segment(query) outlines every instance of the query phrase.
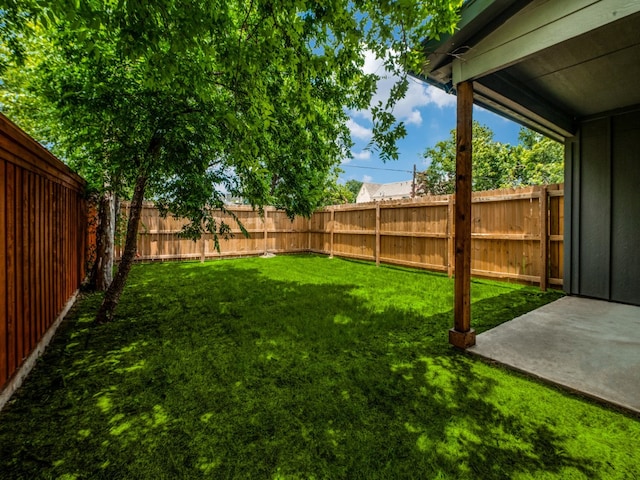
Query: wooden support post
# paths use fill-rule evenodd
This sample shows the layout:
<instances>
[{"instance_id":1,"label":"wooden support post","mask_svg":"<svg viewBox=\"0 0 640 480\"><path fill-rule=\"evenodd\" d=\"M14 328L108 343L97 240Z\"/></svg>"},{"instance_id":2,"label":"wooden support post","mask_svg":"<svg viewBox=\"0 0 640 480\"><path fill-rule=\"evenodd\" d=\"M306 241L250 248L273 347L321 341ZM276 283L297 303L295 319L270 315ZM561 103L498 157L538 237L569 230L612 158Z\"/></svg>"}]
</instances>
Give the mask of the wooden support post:
<instances>
[{"instance_id":1,"label":"wooden support post","mask_svg":"<svg viewBox=\"0 0 640 480\"><path fill-rule=\"evenodd\" d=\"M545 292L547 288L549 266L548 257L548 234L549 230L548 213L548 198L547 185L541 187L539 200L540 214L540 254L541 258L540 279L540 289Z\"/></svg>"},{"instance_id":2,"label":"wooden support post","mask_svg":"<svg viewBox=\"0 0 640 480\"><path fill-rule=\"evenodd\" d=\"M471 81L466 81L457 85L457 124L456 147L456 193L455 216L455 269L454 328L449 331L449 342L456 347L465 349L475 344L475 332L471 327L470 291L471 281L471 220L472 198L472 125L473 85Z\"/></svg>"},{"instance_id":3,"label":"wooden support post","mask_svg":"<svg viewBox=\"0 0 640 480\"><path fill-rule=\"evenodd\" d=\"M206 240L204 232L201 237L201 263L204 263L206 255Z\"/></svg>"},{"instance_id":4,"label":"wooden support post","mask_svg":"<svg viewBox=\"0 0 640 480\"><path fill-rule=\"evenodd\" d=\"M375 215L376 215L375 238L375 256L376 266L380 266L380 251L381 247L380 228L380 204L376 202L376 211Z\"/></svg>"},{"instance_id":5,"label":"wooden support post","mask_svg":"<svg viewBox=\"0 0 640 480\"><path fill-rule=\"evenodd\" d=\"M446 228L447 242L447 273L449 278L453 277L455 263L454 256L455 258L454 237L454 217L455 195L451 194L449 196L447 208L447 224Z\"/></svg>"},{"instance_id":6,"label":"wooden support post","mask_svg":"<svg viewBox=\"0 0 640 480\"><path fill-rule=\"evenodd\" d=\"M312 226L312 217L311 218L310 216L307 222L307 252L311 252L312 238L311 230ZM314 212L315 213L311 215L313 216L316 213Z\"/></svg>"}]
</instances>

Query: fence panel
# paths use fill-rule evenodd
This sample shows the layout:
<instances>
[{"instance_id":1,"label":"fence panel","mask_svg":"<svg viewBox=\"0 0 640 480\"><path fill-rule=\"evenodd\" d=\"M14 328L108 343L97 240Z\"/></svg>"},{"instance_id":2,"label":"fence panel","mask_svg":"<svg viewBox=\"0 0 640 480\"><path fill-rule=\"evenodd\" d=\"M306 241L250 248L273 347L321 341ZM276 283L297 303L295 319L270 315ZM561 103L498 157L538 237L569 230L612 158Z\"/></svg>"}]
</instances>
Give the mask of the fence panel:
<instances>
[{"instance_id":1,"label":"fence panel","mask_svg":"<svg viewBox=\"0 0 640 480\"><path fill-rule=\"evenodd\" d=\"M376 230L376 207L373 205L366 208L355 208L348 206L342 209L335 209L332 223L333 247L330 253L334 255L367 260L375 260Z\"/></svg>"},{"instance_id":2,"label":"fence panel","mask_svg":"<svg viewBox=\"0 0 640 480\"><path fill-rule=\"evenodd\" d=\"M309 242L308 249L313 252L324 253L329 252L331 247L331 236L330 232L331 212L326 210L316 212L312 215L309 224Z\"/></svg>"},{"instance_id":3,"label":"fence panel","mask_svg":"<svg viewBox=\"0 0 640 480\"><path fill-rule=\"evenodd\" d=\"M220 252L216 248L213 234L204 234L200 240L194 241L180 236L181 229L187 222L182 219L176 219L170 213L166 218L162 218L158 210L150 203L144 203L139 232L136 259L141 260L203 259L230 256L254 255L269 252L277 253L309 251L309 220L302 218L290 219L285 212L266 206L263 217L248 206L228 206L229 213L218 211L213 215L218 224L225 223L230 226L231 234L218 237ZM120 210L126 219L128 217L129 203L124 201ZM123 246L119 243L116 247L116 259L121 258ZM241 223L249 235L245 237L235 218Z\"/></svg>"},{"instance_id":4,"label":"fence panel","mask_svg":"<svg viewBox=\"0 0 640 480\"><path fill-rule=\"evenodd\" d=\"M177 234L183 223L179 220L160 220L157 211L150 205L145 206L138 247L139 259L178 259L261 254L265 252L283 253L308 251L428 269L452 274L454 267L454 196L447 195L376 203L333 206L314 213L310 219L296 218L292 221L281 211L267 207L262 218L248 206L229 207L249 231L250 237L245 238L228 215L218 214L233 227L234 238L220 240L220 253L214 250L211 235L198 242L179 238ZM543 289L547 284L562 285L563 219L563 195L562 184L474 193L472 208L472 275L540 284Z\"/></svg>"},{"instance_id":5,"label":"fence panel","mask_svg":"<svg viewBox=\"0 0 640 480\"><path fill-rule=\"evenodd\" d=\"M371 204L335 206L316 213L311 221L313 239L311 250L336 255L352 256L390 263L452 273L454 268L454 224L453 207L456 196L438 196ZM563 219L563 185L551 185L473 193L472 208L472 275L539 284L545 289L546 284L562 285ZM335 237L333 242L318 242L320 231L324 236ZM372 222L377 208L378 226ZM349 222L343 221L345 217L356 219ZM328 218L335 218L333 224Z\"/></svg>"},{"instance_id":6,"label":"fence panel","mask_svg":"<svg viewBox=\"0 0 640 480\"><path fill-rule=\"evenodd\" d=\"M85 275L87 207L83 195L85 182L0 113L0 392L5 400L5 391L33 352L40 349L40 344L80 285Z\"/></svg>"},{"instance_id":7,"label":"fence panel","mask_svg":"<svg viewBox=\"0 0 640 480\"><path fill-rule=\"evenodd\" d=\"M539 282L541 273L541 229L540 187L525 187L527 188L475 193L473 197L472 214L472 273L476 275L520 280L530 282Z\"/></svg>"},{"instance_id":8,"label":"fence panel","mask_svg":"<svg viewBox=\"0 0 640 480\"><path fill-rule=\"evenodd\" d=\"M395 263L426 268L439 271L446 271L449 259L447 236L448 206L448 198L441 201L430 199L422 204L415 203L392 205L380 204L380 234L381 238L379 260L386 263Z\"/></svg>"},{"instance_id":9,"label":"fence panel","mask_svg":"<svg viewBox=\"0 0 640 480\"><path fill-rule=\"evenodd\" d=\"M305 218L297 217L290 219L284 211L269 208L265 209L266 217L266 222L267 242L266 251L275 253L300 252L308 250L308 222Z\"/></svg>"}]
</instances>

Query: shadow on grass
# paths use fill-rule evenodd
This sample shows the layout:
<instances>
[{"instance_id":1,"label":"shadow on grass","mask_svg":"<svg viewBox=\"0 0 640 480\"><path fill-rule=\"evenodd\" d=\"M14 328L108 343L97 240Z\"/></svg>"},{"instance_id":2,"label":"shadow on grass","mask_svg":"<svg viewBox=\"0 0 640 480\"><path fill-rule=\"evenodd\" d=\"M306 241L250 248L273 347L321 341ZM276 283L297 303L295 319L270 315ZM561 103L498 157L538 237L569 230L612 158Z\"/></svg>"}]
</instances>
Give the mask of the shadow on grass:
<instances>
[{"instance_id":1,"label":"shadow on grass","mask_svg":"<svg viewBox=\"0 0 640 480\"><path fill-rule=\"evenodd\" d=\"M100 297L88 297L76 308L21 391L0 416L0 470L2 478L389 478L513 478L518 475L577 474L589 478L601 477L605 463L588 452L577 453L566 445L574 433L548 424L529 412L511 408L505 397L496 394L499 383L473 360L452 350L445 341L452 315L445 305L440 312L417 312L386 307L382 312L351 293L359 286L342 283L313 284L268 278L257 268L240 268L229 262L224 268L179 264L138 267L113 323L96 328L86 349L84 340ZM542 295L508 292L473 305L480 330L514 317L514 308L529 309L550 299Z\"/></svg>"}]
</instances>

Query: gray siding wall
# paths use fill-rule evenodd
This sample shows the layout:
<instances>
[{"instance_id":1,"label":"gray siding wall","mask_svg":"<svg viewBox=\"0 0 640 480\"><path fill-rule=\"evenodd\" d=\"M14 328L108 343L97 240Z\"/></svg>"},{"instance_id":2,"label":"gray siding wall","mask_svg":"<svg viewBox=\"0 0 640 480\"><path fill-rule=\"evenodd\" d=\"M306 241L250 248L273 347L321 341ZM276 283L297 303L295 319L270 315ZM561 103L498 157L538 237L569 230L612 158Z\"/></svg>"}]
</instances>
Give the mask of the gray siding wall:
<instances>
[{"instance_id":1,"label":"gray siding wall","mask_svg":"<svg viewBox=\"0 0 640 480\"><path fill-rule=\"evenodd\" d=\"M567 141L565 179L565 226L567 235L565 259L571 263L565 266L565 290L571 294L640 305L640 109L624 113L608 115L582 122L579 135Z\"/></svg>"}]
</instances>

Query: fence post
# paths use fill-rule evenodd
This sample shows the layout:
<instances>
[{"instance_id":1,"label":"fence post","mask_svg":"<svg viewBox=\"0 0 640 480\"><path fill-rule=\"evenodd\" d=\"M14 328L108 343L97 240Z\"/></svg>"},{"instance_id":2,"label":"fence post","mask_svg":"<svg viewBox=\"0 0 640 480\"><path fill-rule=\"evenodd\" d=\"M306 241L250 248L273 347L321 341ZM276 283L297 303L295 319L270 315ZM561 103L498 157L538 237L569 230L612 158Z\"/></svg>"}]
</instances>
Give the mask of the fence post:
<instances>
[{"instance_id":1,"label":"fence post","mask_svg":"<svg viewBox=\"0 0 640 480\"><path fill-rule=\"evenodd\" d=\"M331 207L330 222L330 247L329 258L333 258L334 244L334 233L335 227L334 229L335 221L335 211L334 207Z\"/></svg>"},{"instance_id":2,"label":"fence post","mask_svg":"<svg viewBox=\"0 0 640 480\"><path fill-rule=\"evenodd\" d=\"M206 254L206 243L205 234L203 233L201 237L201 263L204 263Z\"/></svg>"},{"instance_id":3,"label":"fence post","mask_svg":"<svg viewBox=\"0 0 640 480\"><path fill-rule=\"evenodd\" d=\"M548 265L548 233L549 228L548 215L548 190L546 185L543 185L540 189L539 203L540 213L540 253L541 259L540 282L540 289L545 292L547 288L549 270Z\"/></svg>"},{"instance_id":4,"label":"fence post","mask_svg":"<svg viewBox=\"0 0 640 480\"><path fill-rule=\"evenodd\" d=\"M446 236L447 234L447 269L448 277L452 279L455 264L454 245L454 230L453 226L454 218L454 210L455 194L449 194L448 202Z\"/></svg>"},{"instance_id":5,"label":"fence post","mask_svg":"<svg viewBox=\"0 0 640 480\"><path fill-rule=\"evenodd\" d=\"M375 241L375 256L376 266L380 266L380 251L381 247L380 228L380 204L379 201L376 205L376 212Z\"/></svg>"},{"instance_id":6,"label":"fence post","mask_svg":"<svg viewBox=\"0 0 640 480\"><path fill-rule=\"evenodd\" d=\"M268 213L267 207L264 208L263 223L264 247L264 254L266 255L268 252L268 234L267 219Z\"/></svg>"}]
</instances>

